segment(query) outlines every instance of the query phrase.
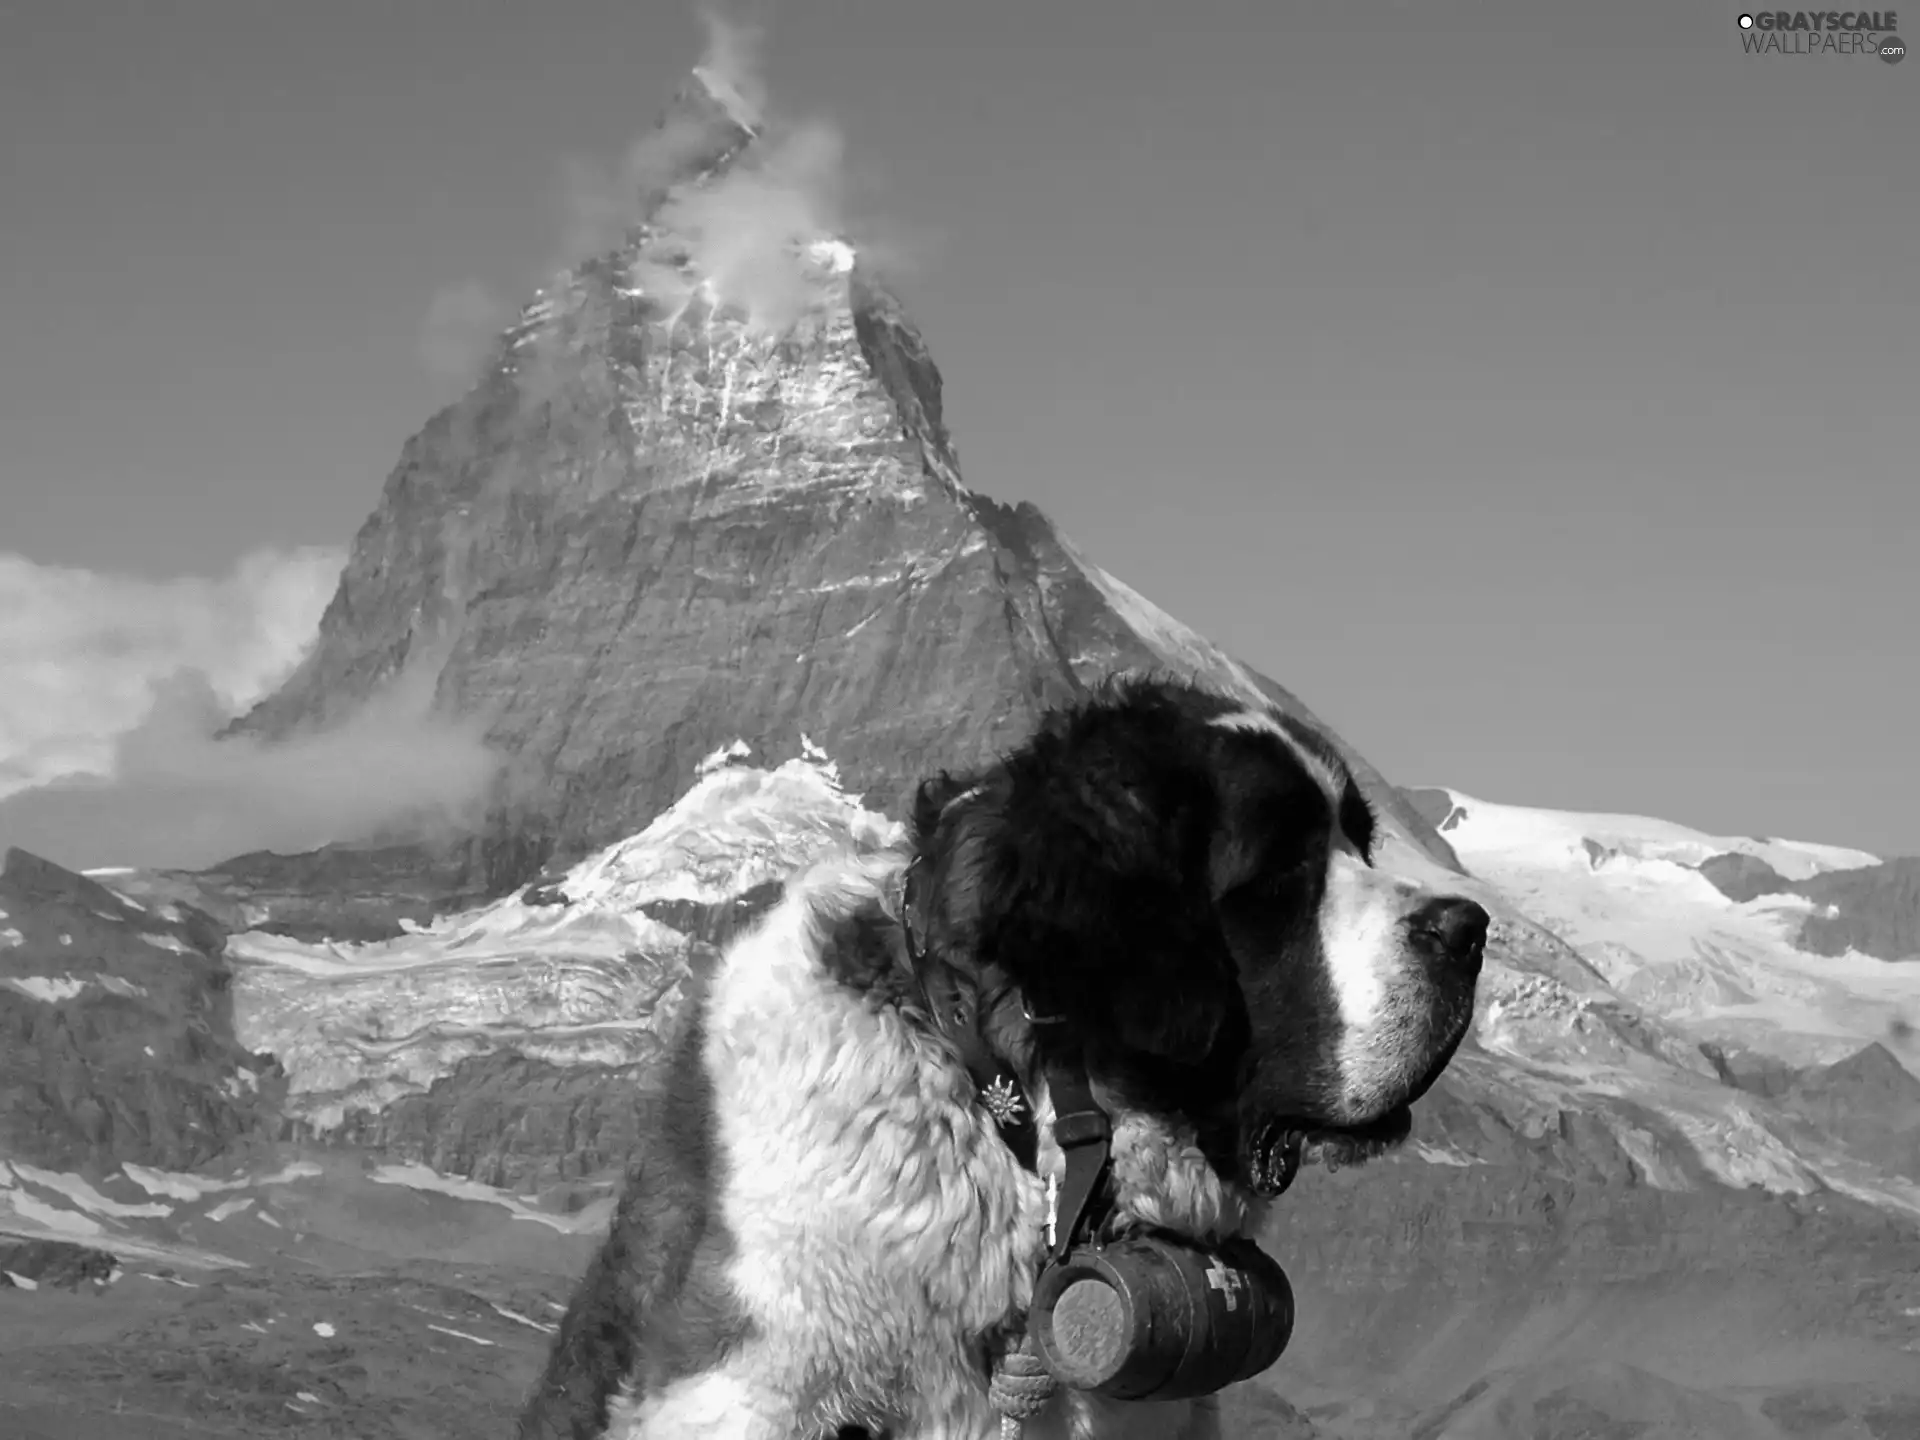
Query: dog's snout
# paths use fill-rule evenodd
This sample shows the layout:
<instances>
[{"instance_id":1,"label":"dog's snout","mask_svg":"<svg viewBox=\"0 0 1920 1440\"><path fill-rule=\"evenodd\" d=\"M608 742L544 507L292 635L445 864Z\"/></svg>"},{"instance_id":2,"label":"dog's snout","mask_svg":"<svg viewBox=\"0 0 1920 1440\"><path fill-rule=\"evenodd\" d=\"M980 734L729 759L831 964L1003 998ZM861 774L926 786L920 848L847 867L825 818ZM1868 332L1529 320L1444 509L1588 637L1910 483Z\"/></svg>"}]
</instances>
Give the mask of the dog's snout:
<instances>
[{"instance_id":1,"label":"dog's snout","mask_svg":"<svg viewBox=\"0 0 1920 1440\"><path fill-rule=\"evenodd\" d=\"M1431 938L1440 960L1475 977L1481 968L1490 921L1489 913L1478 903L1460 897L1446 897L1432 901L1412 917L1412 930Z\"/></svg>"}]
</instances>

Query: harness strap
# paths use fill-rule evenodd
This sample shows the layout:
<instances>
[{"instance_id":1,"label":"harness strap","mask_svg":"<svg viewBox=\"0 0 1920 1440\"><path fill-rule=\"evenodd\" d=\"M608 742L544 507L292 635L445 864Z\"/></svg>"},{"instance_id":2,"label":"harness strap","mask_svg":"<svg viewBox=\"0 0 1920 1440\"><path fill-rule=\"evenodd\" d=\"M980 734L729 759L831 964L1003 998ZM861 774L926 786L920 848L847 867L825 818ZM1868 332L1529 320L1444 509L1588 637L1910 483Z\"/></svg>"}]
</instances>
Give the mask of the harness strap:
<instances>
[{"instance_id":1,"label":"harness strap","mask_svg":"<svg viewBox=\"0 0 1920 1440\"><path fill-rule=\"evenodd\" d=\"M1048 1263L1063 1261L1074 1244L1086 1238L1093 1225L1089 1208L1110 1164L1111 1121L1095 1101L1083 1066L1061 1055L1048 1066L1048 1089L1054 1108L1053 1133L1064 1154L1065 1176L1056 1192L1050 1184L1047 1223ZM989 1387L989 1399L1000 1416L1000 1440L1021 1440L1025 1421L1040 1414L1058 1388L1058 1381L1044 1366L1030 1332L1024 1328L995 1359ZM1056 1019L1029 1016L1037 1024L1058 1024Z\"/></svg>"},{"instance_id":2,"label":"harness strap","mask_svg":"<svg viewBox=\"0 0 1920 1440\"><path fill-rule=\"evenodd\" d=\"M1087 1237L1082 1232L1092 1226L1089 1208L1110 1164L1111 1120L1094 1099L1086 1072L1077 1059L1061 1056L1048 1065L1048 1090L1054 1109L1053 1134L1064 1156L1064 1172L1053 1213L1049 1217L1048 1245L1051 1259L1062 1262L1072 1246Z\"/></svg>"},{"instance_id":3,"label":"harness strap","mask_svg":"<svg viewBox=\"0 0 1920 1440\"><path fill-rule=\"evenodd\" d=\"M976 994L961 985L950 967L934 963L921 939L923 919L918 880L920 863L917 858L908 865L901 882L900 916L913 973L932 1013L932 1019L958 1051L983 1105L995 1121L1002 1139L1022 1167L1032 1173L1038 1169L1038 1135L1036 1119L1015 1070L991 1050L982 1034Z\"/></svg>"},{"instance_id":4,"label":"harness strap","mask_svg":"<svg viewBox=\"0 0 1920 1440\"><path fill-rule=\"evenodd\" d=\"M961 984L952 968L934 963L921 939L923 923L917 856L902 874L899 913L911 968L936 1024L955 1047L1002 1138L1021 1165L1032 1173L1038 1168L1038 1131L1032 1108L1013 1069L990 1049L981 1030L976 993ZM1052 1131L1063 1153L1064 1175L1056 1189L1049 1179L1046 1263L1063 1262L1074 1245L1089 1240L1094 1227L1093 1200L1108 1176L1112 1133L1111 1119L1095 1100L1077 1045L1060 1042L1045 1067L1048 1090L1054 1113ZM1026 1420L1041 1414L1059 1386L1039 1356L1024 1321L992 1363L988 1398L1001 1417L1001 1440L1019 1440ZM1062 1016L1036 1016L1028 1011L1028 1022L1041 1029L1063 1026Z\"/></svg>"}]
</instances>

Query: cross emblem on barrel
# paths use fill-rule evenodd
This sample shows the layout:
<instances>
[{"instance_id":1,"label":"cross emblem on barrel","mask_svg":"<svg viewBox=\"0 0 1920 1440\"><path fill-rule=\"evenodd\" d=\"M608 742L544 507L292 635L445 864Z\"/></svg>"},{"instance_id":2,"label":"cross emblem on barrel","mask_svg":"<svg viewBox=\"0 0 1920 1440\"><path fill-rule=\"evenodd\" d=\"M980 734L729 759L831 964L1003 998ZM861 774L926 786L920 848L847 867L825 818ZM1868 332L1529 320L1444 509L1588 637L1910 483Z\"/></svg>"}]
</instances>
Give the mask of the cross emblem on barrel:
<instances>
[{"instance_id":1,"label":"cross emblem on barrel","mask_svg":"<svg viewBox=\"0 0 1920 1440\"><path fill-rule=\"evenodd\" d=\"M1206 1272L1209 1286L1221 1292L1228 1311L1232 1312L1237 1309L1240 1288L1244 1282L1240 1274L1226 1267L1216 1258Z\"/></svg>"}]
</instances>

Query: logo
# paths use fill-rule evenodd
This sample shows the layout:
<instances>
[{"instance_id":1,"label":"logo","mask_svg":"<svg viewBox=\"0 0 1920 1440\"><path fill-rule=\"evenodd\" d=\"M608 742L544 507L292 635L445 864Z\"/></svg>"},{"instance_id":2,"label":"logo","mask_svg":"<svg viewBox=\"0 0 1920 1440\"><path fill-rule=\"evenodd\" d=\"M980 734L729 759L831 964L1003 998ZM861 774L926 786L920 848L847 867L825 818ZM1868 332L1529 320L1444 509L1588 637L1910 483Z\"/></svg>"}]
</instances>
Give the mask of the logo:
<instances>
[{"instance_id":1,"label":"logo","mask_svg":"<svg viewBox=\"0 0 1920 1440\"><path fill-rule=\"evenodd\" d=\"M1766 11L1739 14L1742 48L1748 53L1794 55L1815 54L1862 55L1875 57L1894 65L1906 56L1904 43L1897 34L1898 11Z\"/></svg>"},{"instance_id":2,"label":"logo","mask_svg":"<svg viewBox=\"0 0 1920 1440\"><path fill-rule=\"evenodd\" d=\"M1003 1127L1018 1123L1024 1111L1025 1103L1013 1081L1004 1075L992 1081L980 1094L981 1101L995 1122Z\"/></svg>"},{"instance_id":3,"label":"logo","mask_svg":"<svg viewBox=\"0 0 1920 1440\"><path fill-rule=\"evenodd\" d=\"M1221 1293L1227 1310L1231 1313L1238 1308L1240 1290L1245 1282L1237 1272L1228 1269L1216 1259L1205 1273L1209 1286Z\"/></svg>"}]
</instances>

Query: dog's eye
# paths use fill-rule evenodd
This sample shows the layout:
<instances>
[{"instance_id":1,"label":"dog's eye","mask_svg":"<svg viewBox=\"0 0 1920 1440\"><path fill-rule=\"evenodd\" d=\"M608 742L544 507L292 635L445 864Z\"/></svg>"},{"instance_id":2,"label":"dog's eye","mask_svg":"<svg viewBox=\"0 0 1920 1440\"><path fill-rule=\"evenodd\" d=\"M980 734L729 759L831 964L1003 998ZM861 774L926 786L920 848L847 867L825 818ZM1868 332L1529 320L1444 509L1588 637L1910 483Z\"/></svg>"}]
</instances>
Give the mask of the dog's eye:
<instances>
[{"instance_id":1,"label":"dog's eye","mask_svg":"<svg viewBox=\"0 0 1920 1440\"><path fill-rule=\"evenodd\" d=\"M1250 888L1269 891L1288 887L1299 883L1310 876L1319 858L1318 851L1308 847L1290 847L1284 851L1272 853L1251 878L1248 883Z\"/></svg>"},{"instance_id":2,"label":"dog's eye","mask_svg":"<svg viewBox=\"0 0 1920 1440\"><path fill-rule=\"evenodd\" d=\"M1292 876L1304 873L1312 866L1316 858L1312 851L1296 853L1278 858L1272 868L1272 873L1279 875Z\"/></svg>"}]
</instances>

